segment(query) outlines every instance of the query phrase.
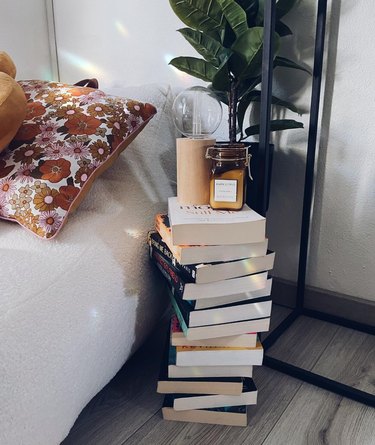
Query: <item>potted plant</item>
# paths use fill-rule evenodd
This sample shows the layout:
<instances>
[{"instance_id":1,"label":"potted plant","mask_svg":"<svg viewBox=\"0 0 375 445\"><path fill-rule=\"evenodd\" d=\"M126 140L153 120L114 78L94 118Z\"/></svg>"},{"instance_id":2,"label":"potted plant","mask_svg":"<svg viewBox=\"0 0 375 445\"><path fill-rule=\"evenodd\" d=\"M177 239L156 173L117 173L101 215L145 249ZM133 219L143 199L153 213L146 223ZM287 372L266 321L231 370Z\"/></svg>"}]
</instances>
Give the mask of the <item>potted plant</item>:
<instances>
[{"instance_id":1,"label":"potted plant","mask_svg":"<svg viewBox=\"0 0 375 445\"><path fill-rule=\"evenodd\" d=\"M170 4L174 12L187 27L177 30L203 58L178 56L169 62L179 70L210 83L209 88L213 90L221 101L228 106L229 118L229 143L243 142L249 137L259 133L259 125L255 124L248 126L244 125L246 112L253 103L260 101L260 92L263 40L263 0L170 0ZM278 55L281 38L292 34L292 30L281 20L294 6L297 0L278 0L276 7L276 21L274 37L274 68L279 67L309 71L304 67L293 61ZM303 128L303 123L290 119L270 120L270 131L299 128ZM297 108L291 103L272 96L272 103L298 113Z\"/></svg>"}]
</instances>

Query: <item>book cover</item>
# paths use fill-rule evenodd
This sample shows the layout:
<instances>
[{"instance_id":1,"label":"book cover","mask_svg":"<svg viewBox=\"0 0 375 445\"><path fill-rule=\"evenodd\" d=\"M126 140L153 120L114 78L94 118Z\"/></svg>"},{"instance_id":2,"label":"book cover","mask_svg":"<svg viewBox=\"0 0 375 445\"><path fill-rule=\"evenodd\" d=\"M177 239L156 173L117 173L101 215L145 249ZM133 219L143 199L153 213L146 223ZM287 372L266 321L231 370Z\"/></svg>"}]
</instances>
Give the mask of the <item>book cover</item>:
<instances>
[{"instance_id":1,"label":"book cover","mask_svg":"<svg viewBox=\"0 0 375 445\"><path fill-rule=\"evenodd\" d=\"M195 300L203 298L221 297L223 296L262 289L266 286L267 276L267 272L244 276L210 283L200 284L189 282L186 278L182 278L178 269L173 265L171 261L161 254L150 245L150 256L155 262L157 266L172 287L175 295L185 300Z\"/></svg>"},{"instance_id":2,"label":"book cover","mask_svg":"<svg viewBox=\"0 0 375 445\"><path fill-rule=\"evenodd\" d=\"M270 297L263 297L256 299L242 301L218 307L205 309L196 310L194 307L194 302L190 302L182 300L178 297L175 297L181 313L182 313L186 326L190 328L194 327L215 325L219 324L243 321L245 320L258 319L271 316L272 302ZM168 291L173 294L173 288L168 287Z\"/></svg>"},{"instance_id":3,"label":"book cover","mask_svg":"<svg viewBox=\"0 0 375 445\"><path fill-rule=\"evenodd\" d=\"M262 256L266 255L268 244L268 238L256 243L249 243L230 245L173 245L172 238L172 234L168 216L164 214L157 214L155 218L155 228L174 256L181 265L217 262L220 261L231 261L246 258Z\"/></svg>"},{"instance_id":4,"label":"book cover","mask_svg":"<svg viewBox=\"0 0 375 445\"><path fill-rule=\"evenodd\" d=\"M168 377L173 378L179 378L216 377L214 378L223 377L252 377L253 369L252 365L236 366L231 365L221 366L176 366L176 348L169 344L168 369Z\"/></svg>"},{"instance_id":5,"label":"book cover","mask_svg":"<svg viewBox=\"0 0 375 445\"><path fill-rule=\"evenodd\" d=\"M192 282L196 282L196 265L184 265L180 264L171 251L158 232L148 232L148 242L151 249L156 249L156 251L169 261L170 261L175 268L188 280Z\"/></svg>"},{"instance_id":6,"label":"book cover","mask_svg":"<svg viewBox=\"0 0 375 445\"><path fill-rule=\"evenodd\" d=\"M174 245L183 244L199 244L210 245L239 244L257 242L262 242L265 238L265 218L260 215L245 205L241 211L214 210L209 206L182 205L178 203L177 198L173 197L168 199L168 213L172 235L172 242Z\"/></svg>"},{"instance_id":7,"label":"book cover","mask_svg":"<svg viewBox=\"0 0 375 445\"><path fill-rule=\"evenodd\" d=\"M245 378L243 384L243 392L239 395L201 395L173 394L173 408L178 411L183 410L197 409L216 408L228 406L255 405L257 402L257 389L252 379L248 378Z\"/></svg>"},{"instance_id":8,"label":"book cover","mask_svg":"<svg viewBox=\"0 0 375 445\"><path fill-rule=\"evenodd\" d=\"M176 346L227 346L250 347L255 347L257 339L257 333L250 333L234 336L221 337L217 338L200 340L188 340L185 336L178 320L177 316L174 313L171 319L170 332L171 345Z\"/></svg>"},{"instance_id":9,"label":"book cover","mask_svg":"<svg viewBox=\"0 0 375 445\"><path fill-rule=\"evenodd\" d=\"M176 347L176 366L225 366L227 365L236 366L246 365L259 366L263 363L263 350L262 345L258 342L255 348L223 347L188 347L180 346Z\"/></svg>"},{"instance_id":10,"label":"book cover","mask_svg":"<svg viewBox=\"0 0 375 445\"><path fill-rule=\"evenodd\" d=\"M218 281L231 279L247 275L250 275L270 270L274 267L275 254L274 252L268 251L266 255L258 257L247 258L239 260L224 262L208 263L195 265L189 269L190 274L194 273L194 282L203 284ZM186 267L182 269L183 266L177 265L179 269L181 266L181 271L185 270L187 274Z\"/></svg>"},{"instance_id":11,"label":"book cover","mask_svg":"<svg viewBox=\"0 0 375 445\"><path fill-rule=\"evenodd\" d=\"M198 310L199 309L206 309L218 307L223 306L242 301L247 301L269 296L271 295L272 283L272 278L268 278L265 287L258 290L250 291L232 295L228 295L220 297L206 298L195 300L194 308Z\"/></svg>"},{"instance_id":12,"label":"book cover","mask_svg":"<svg viewBox=\"0 0 375 445\"><path fill-rule=\"evenodd\" d=\"M172 378L168 376L169 356L169 352L170 348L169 343L169 338L167 342L163 356L157 387L157 393L175 393L198 394L219 394L238 395L242 393L243 387L243 377L202 377L196 376L188 378Z\"/></svg>"},{"instance_id":13,"label":"book cover","mask_svg":"<svg viewBox=\"0 0 375 445\"><path fill-rule=\"evenodd\" d=\"M157 232L150 232L148 236L149 245L173 264L173 265L187 281L201 284L224 280L267 271L273 268L275 253L270 251L265 255L257 257L246 258L238 260L222 262L206 263L183 265L176 259L170 249Z\"/></svg>"},{"instance_id":14,"label":"book cover","mask_svg":"<svg viewBox=\"0 0 375 445\"><path fill-rule=\"evenodd\" d=\"M188 315L188 326L191 327L206 326L224 323L237 322L245 320L258 319L268 317L270 317L272 308L272 302L270 296L255 299L242 301L213 308L194 310L191 305L183 300L181 304L183 304Z\"/></svg>"},{"instance_id":15,"label":"book cover","mask_svg":"<svg viewBox=\"0 0 375 445\"><path fill-rule=\"evenodd\" d=\"M161 255L157 252L150 246L149 254L150 252L150 257L155 263L157 267L165 278L171 287L173 294L177 297L181 299L183 298L185 286L185 281L181 279L176 268L168 261Z\"/></svg>"},{"instance_id":16,"label":"book cover","mask_svg":"<svg viewBox=\"0 0 375 445\"><path fill-rule=\"evenodd\" d=\"M173 409L175 396L167 394L164 399L162 410L163 419L167 420L198 423L234 426L247 426L247 406L243 405L202 409L193 410L177 411Z\"/></svg>"},{"instance_id":17,"label":"book cover","mask_svg":"<svg viewBox=\"0 0 375 445\"><path fill-rule=\"evenodd\" d=\"M270 319L269 317L258 319L241 321L232 323L225 323L208 326L194 327L188 327L187 323L184 317L185 315L181 310L179 304L181 300L174 297L169 287L166 287L171 300L172 305L180 323L182 329L186 337L190 340L198 340L210 338L224 337L227 336L244 334L250 332L264 332L269 330L270 323Z\"/></svg>"}]
</instances>

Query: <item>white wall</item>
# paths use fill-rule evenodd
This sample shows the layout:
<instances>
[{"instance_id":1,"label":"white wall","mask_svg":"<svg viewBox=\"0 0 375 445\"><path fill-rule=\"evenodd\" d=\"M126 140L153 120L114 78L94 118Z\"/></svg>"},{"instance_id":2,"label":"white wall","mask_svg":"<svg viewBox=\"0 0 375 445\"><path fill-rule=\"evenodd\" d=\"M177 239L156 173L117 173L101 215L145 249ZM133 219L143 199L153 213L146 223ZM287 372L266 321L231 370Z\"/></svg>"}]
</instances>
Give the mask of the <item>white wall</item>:
<instances>
[{"instance_id":1,"label":"white wall","mask_svg":"<svg viewBox=\"0 0 375 445\"><path fill-rule=\"evenodd\" d=\"M328 29L331 29L327 47L328 54L326 92L323 108L316 190L309 261L308 284L346 294L374 300L375 277L374 182L374 150L372 144L375 134L371 120L374 113L374 85L372 79L375 63L372 57L372 20L375 10L375 3L370 0L349 3L336 0L333 4L332 19ZM98 77L102 87L124 84L165 83L184 87L196 84L196 80L180 73L166 64L173 56L194 54L188 44L174 31L182 25L171 11L168 0L106 0L54 0L61 81L73 82L86 77ZM275 137L276 146L270 211L268 217L268 229L271 245L277 252L275 275L295 281L297 272L300 222L308 120L307 112L302 118L306 125L305 129L286 132ZM295 37L286 42L282 52L311 66L314 40L315 0L304 0L286 20L295 31ZM301 109L309 111L311 79L302 72L276 73L275 91L281 96L294 100ZM30 50L24 50L19 59L29 56ZM46 47L38 53L48 55ZM292 113L285 117L296 118ZM33 44L26 38L26 45ZM43 41L43 32L38 38Z\"/></svg>"},{"instance_id":2,"label":"white wall","mask_svg":"<svg viewBox=\"0 0 375 445\"><path fill-rule=\"evenodd\" d=\"M333 53L337 42L337 53L336 66L332 63L328 65L327 92L328 99L332 98L331 104L328 100L323 110L323 122L318 180L313 228L314 232L310 266L309 281L323 288L375 300L375 152L374 148L375 130L373 119L375 112L375 88L373 72L375 68L372 18L375 12L374 0L362 0L355 2L341 2L341 10L337 2L332 15L332 27L339 32L331 36L331 49ZM336 23L338 15L341 21Z\"/></svg>"},{"instance_id":3,"label":"white wall","mask_svg":"<svg viewBox=\"0 0 375 445\"><path fill-rule=\"evenodd\" d=\"M52 79L54 75L50 52L46 6L46 0L1 0L0 17L0 50L5 51L11 56L15 63L17 68L17 80L36 79Z\"/></svg>"},{"instance_id":4,"label":"white wall","mask_svg":"<svg viewBox=\"0 0 375 445\"><path fill-rule=\"evenodd\" d=\"M134 85L149 83L178 84L186 87L200 83L168 65L170 59L183 53L193 54L193 49L174 31L182 25L171 11L168 0L108 0L104 2L99 0L54 0L56 23L56 31L61 80L67 82L75 82L81 78L98 77L101 87L111 87L123 84Z\"/></svg>"},{"instance_id":5,"label":"white wall","mask_svg":"<svg viewBox=\"0 0 375 445\"><path fill-rule=\"evenodd\" d=\"M320 137L316 179L316 189L312 221L307 283L316 287L375 301L375 257L374 253L375 243L375 156L373 145L375 130L372 120L375 110L375 90L372 73L374 69L371 17L375 11L375 3L370 0L362 0L358 2L331 2L330 20L327 27L326 56L326 75L323 90ZM279 276L293 280L296 276L296 268L291 268L297 257L296 231L299 227L294 218L300 215L302 204L300 194L303 179L307 131L291 131L282 135L276 158L270 219L270 237L279 256L276 270ZM294 29L297 43L292 46L292 53L299 54L307 61L311 58L312 49L309 43L313 30L310 25L314 1L301 2L298 9L288 16L288 23ZM307 109L310 102L310 91L299 91L300 75L296 82L281 76L278 87L286 92L299 95L298 104Z\"/></svg>"}]
</instances>

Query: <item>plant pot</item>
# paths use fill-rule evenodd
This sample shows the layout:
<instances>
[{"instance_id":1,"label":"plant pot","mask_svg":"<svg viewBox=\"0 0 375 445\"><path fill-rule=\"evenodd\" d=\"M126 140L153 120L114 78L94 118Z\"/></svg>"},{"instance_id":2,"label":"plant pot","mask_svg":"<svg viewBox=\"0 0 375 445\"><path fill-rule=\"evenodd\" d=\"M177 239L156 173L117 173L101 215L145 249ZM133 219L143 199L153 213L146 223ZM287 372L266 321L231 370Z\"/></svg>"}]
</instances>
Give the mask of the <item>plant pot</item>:
<instances>
[{"instance_id":1,"label":"plant pot","mask_svg":"<svg viewBox=\"0 0 375 445\"><path fill-rule=\"evenodd\" d=\"M266 190L264 190L264 181L262 169L262 160L259 151L259 143L255 142L250 143L246 143L248 150L251 155L250 168L252 180L248 177L247 184L247 197L246 201L249 206L257 212L263 214L268 210L269 204L271 184L272 168L273 160L274 144L269 144L269 161L267 169L268 169L268 180L266 186ZM266 209L263 208L263 197L266 193Z\"/></svg>"}]
</instances>

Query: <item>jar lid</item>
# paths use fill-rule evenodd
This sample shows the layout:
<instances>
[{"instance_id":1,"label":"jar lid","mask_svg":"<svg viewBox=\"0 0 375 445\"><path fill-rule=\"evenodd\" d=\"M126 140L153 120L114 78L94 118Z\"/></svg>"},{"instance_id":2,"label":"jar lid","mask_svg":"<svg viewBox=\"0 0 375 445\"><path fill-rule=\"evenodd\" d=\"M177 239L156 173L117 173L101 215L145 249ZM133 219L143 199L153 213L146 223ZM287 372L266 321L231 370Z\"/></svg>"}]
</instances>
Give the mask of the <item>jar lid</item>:
<instances>
[{"instance_id":1,"label":"jar lid","mask_svg":"<svg viewBox=\"0 0 375 445\"><path fill-rule=\"evenodd\" d=\"M239 161L243 160L246 161L248 160L248 153L247 148L245 144L237 143L218 143L213 146L207 148L206 154L206 158L218 161L228 162Z\"/></svg>"}]
</instances>

